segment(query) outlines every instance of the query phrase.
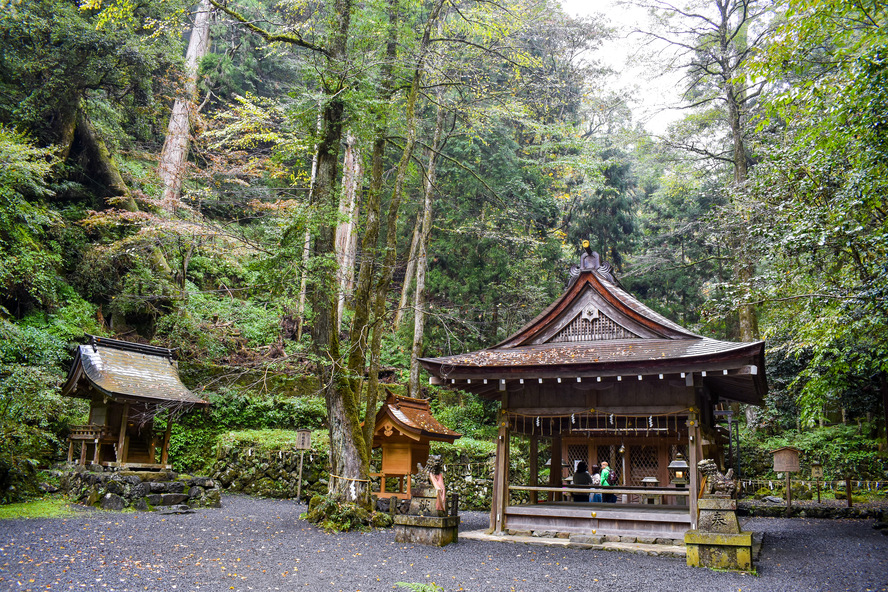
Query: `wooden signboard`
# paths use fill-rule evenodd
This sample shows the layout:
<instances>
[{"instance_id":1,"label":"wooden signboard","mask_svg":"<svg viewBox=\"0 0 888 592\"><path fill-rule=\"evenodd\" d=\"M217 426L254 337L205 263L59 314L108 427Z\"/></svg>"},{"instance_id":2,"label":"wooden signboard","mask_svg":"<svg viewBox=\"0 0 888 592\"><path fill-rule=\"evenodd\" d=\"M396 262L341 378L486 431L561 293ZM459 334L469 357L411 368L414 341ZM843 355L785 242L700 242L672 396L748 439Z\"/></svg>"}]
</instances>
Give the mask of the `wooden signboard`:
<instances>
[{"instance_id":1,"label":"wooden signboard","mask_svg":"<svg viewBox=\"0 0 888 592\"><path fill-rule=\"evenodd\" d=\"M799 457L800 450L793 447L783 447L772 451L774 458L774 471L788 473L799 472L800 468Z\"/></svg>"},{"instance_id":2,"label":"wooden signboard","mask_svg":"<svg viewBox=\"0 0 888 592\"><path fill-rule=\"evenodd\" d=\"M299 429L297 431L296 450L306 450L311 448L311 434L310 430L306 429Z\"/></svg>"},{"instance_id":3,"label":"wooden signboard","mask_svg":"<svg viewBox=\"0 0 888 592\"><path fill-rule=\"evenodd\" d=\"M792 511L792 496L791 473L800 471L799 460L799 456L800 450L796 448L787 446L772 451L774 458L774 471L780 473L785 473L786 483L786 514L787 518L791 517Z\"/></svg>"}]
</instances>

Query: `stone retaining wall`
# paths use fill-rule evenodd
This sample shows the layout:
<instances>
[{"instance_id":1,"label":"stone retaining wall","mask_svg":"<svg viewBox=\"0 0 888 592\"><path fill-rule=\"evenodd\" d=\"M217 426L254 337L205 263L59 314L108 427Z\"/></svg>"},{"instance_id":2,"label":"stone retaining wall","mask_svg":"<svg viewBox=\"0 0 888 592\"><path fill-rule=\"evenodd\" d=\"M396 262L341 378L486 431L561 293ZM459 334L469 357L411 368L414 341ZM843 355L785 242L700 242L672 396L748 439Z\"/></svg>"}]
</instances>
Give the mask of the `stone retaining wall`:
<instances>
[{"instance_id":1,"label":"stone retaining wall","mask_svg":"<svg viewBox=\"0 0 888 592\"><path fill-rule=\"evenodd\" d=\"M868 519L885 520L887 512L885 508L879 507L854 506L850 508L846 506L838 507L830 505L824 505L810 504L798 505L794 503L792 509L792 517L809 518L842 519ZM786 518L786 503L778 503L754 502L743 500L738 503L737 516L752 516Z\"/></svg>"},{"instance_id":2,"label":"stone retaining wall","mask_svg":"<svg viewBox=\"0 0 888 592\"><path fill-rule=\"evenodd\" d=\"M294 451L267 451L229 446L221 446L217 453L217 459L210 474L227 490L265 497L278 498L296 498L298 493L300 452ZM327 492L329 469L328 454L313 450L304 452L302 476L302 497L305 501L315 494L323 494Z\"/></svg>"},{"instance_id":3,"label":"stone retaining wall","mask_svg":"<svg viewBox=\"0 0 888 592\"><path fill-rule=\"evenodd\" d=\"M108 510L122 510L128 508L145 511L160 510L187 511L194 507L221 507L221 490L215 481L208 478L179 475L172 471L151 472L147 471L106 471L102 466L92 466L90 471L82 467L59 471L62 488L79 503L96 506Z\"/></svg>"},{"instance_id":4,"label":"stone retaining wall","mask_svg":"<svg viewBox=\"0 0 888 592\"><path fill-rule=\"evenodd\" d=\"M221 446L217 453L217 459L210 473L211 477L227 490L265 497L296 499L298 486L298 473L300 453L292 450L268 451L230 446ZM469 456L465 452L448 450L441 453L445 469L445 483L449 492L459 494L460 509L485 511L490 509L493 483L494 454L485 453ZM330 470L328 453L312 449L304 454L303 465L302 499L307 500L316 494L326 494ZM375 491L379 491L379 478L373 478L370 487ZM377 463L372 463L371 472L377 472ZM513 476L517 470L513 466ZM389 483L389 491L394 482Z\"/></svg>"}]
</instances>

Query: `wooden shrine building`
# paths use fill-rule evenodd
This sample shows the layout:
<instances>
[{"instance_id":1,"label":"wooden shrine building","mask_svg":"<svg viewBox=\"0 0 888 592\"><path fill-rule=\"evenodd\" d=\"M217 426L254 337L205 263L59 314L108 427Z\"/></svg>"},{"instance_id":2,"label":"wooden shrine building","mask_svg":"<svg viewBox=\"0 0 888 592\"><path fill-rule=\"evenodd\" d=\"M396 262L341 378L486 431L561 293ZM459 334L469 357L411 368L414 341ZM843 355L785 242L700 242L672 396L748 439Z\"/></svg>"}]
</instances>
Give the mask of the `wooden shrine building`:
<instances>
[{"instance_id":1,"label":"wooden shrine building","mask_svg":"<svg viewBox=\"0 0 888 592\"><path fill-rule=\"evenodd\" d=\"M482 351L420 360L435 382L501 401L491 520L492 531L531 530L681 539L686 530L696 527L698 484L696 464L703 457L719 460L724 437L716 427L713 413L718 405L733 402L760 404L766 391L763 342L732 343L699 336L654 312L621 288L606 264L586 244L580 265L572 266L570 283L565 293L525 327L501 343ZM615 474L613 488L572 487L571 472L580 460L591 466L607 461ZM511 436L529 438L530 482L517 482L509 473ZM618 503L575 502L573 494L612 493ZM545 483L539 477L544 465L566 468L551 470Z\"/></svg>"},{"instance_id":2,"label":"wooden shrine building","mask_svg":"<svg viewBox=\"0 0 888 592\"><path fill-rule=\"evenodd\" d=\"M396 395L388 391L387 397L377 414L373 439L373 449L381 447L382 453L381 472L370 475L380 478L380 491L373 493L380 498L396 497L400 499L410 499L412 495L409 475L417 472L417 463L425 464L428 460L431 441L453 442L462 436L443 426L432 416L428 400ZM390 478L398 479L399 484L397 492L386 491L386 480Z\"/></svg>"},{"instance_id":3,"label":"wooden shrine building","mask_svg":"<svg viewBox=\"0 0 888 592\"><path fill-rule=\"evenodd\" d=\"M180 380L177 363L169 349L92 336L88 344L78 346L67 380L62 388L62 395L90 400L89 424L70 427L68 462L72 461L76 443L80 445L79 464L92 463L123 468L168 469L168 450L173 417L189 409L206 406L207 402L190 392ZM164 434L154 433L154 418L160 411L167 411L167 425Z\"/></svg>"}]
</instances>

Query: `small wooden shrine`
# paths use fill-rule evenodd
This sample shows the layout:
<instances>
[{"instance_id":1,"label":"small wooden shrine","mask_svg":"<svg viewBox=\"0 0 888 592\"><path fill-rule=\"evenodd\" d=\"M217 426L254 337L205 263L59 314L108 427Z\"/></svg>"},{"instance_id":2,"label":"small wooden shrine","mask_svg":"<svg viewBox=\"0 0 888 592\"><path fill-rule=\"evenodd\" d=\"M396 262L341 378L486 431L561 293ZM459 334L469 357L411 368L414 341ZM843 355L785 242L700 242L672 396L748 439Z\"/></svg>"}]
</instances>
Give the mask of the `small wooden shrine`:
<instances>
[{"instance_id":1,"label":"small wooden shrine","mask_svg":"<svg viewBox=\"0 0 888 592\"><path fill-rule=\"evenodd\" d=\"M462 435L443 426L432 416L428 400L396 395L388 391L387 398L377 413L373 441L373 448L382 448L381 473L371 473L371 477L380 477L380 491L373 493L381 498L411 499L410 475L417 472L417 463L427 464L431 441L453 442ZM398 480L398 491L386 491L386 478L394 478Z\"/></svg>"},{"instance_id":2,"label":"small wooden shrine","mask_svg":"<svg viewBox=\"0 0 888 592\"><path fill-rule=\"evenodd\" d=\"M70 426L68 461L73 462L75 446L80 445L79 465L90 463L125 468L168 469L168 450L173 417L191 408L205 406L209 404L192 393L181 382L172 350L129 342L92 336L88 344L78 346L67 380L62 388L62 395L90 400L89 424ZM158 435L154 430L154 418L160 411L168 411L166 431Z\"/></svg>"},{"instance_id":3,"label":"small wooden shrine","mask_svg":"<svg viewBox=\"0 0 888 592\"><path fill-rule=\"evenodd\" d=\"M491 521L492 531L540 531L678 539L697 524L698 461L703 458L721 459L721 444L728 439L716 429L714 410L730 402L760 404L766 391L763 342L732 343L699 336L651 310L621 288L608 265L586 243L580 265L573 265L567 291L530 323L500 344L477 352L420 360L434 384L444 384L501 402ZM607 462L612 472L611 488L573 487L571 473L580 460L591 467ZM516 482L510 476L510 440L512 436L529 438L530 482ZM620 503L573 502L594 493L611 494ZM566 468L549 471L548 479L539 479L545 466Z\"/></svg>"}]
</instances>

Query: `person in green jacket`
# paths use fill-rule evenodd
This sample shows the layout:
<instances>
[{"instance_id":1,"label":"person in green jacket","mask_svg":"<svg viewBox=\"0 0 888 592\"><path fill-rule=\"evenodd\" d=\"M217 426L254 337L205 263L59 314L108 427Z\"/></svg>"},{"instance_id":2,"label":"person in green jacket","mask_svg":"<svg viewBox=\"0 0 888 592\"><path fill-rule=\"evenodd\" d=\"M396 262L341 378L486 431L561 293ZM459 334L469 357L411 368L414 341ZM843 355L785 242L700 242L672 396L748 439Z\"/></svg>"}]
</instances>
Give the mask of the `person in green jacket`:
<instances>
[{"instance_id":1,"label":"person in green jacket","mask_svg":"<svg viewBox=\"0 0 888 592\"><path fill-rule=\"evenodd\" d=\"M612 472L607 461L601 462L601 487L607 487L612 486L611 480L612 476ZM604 503L616 503L616 494L604 494L603 499Z\"/></svg>"}]
</instances>

